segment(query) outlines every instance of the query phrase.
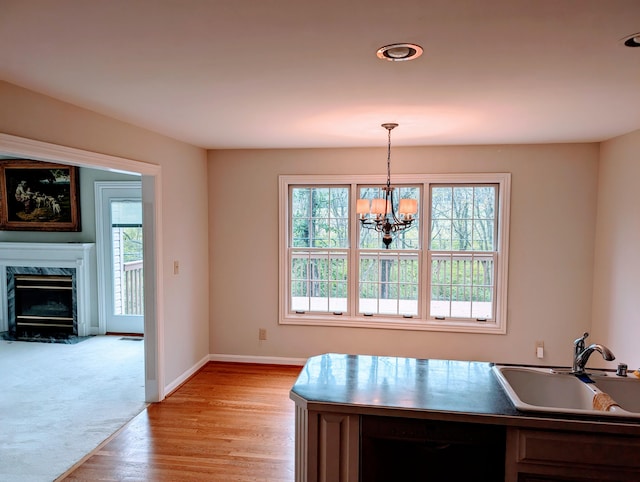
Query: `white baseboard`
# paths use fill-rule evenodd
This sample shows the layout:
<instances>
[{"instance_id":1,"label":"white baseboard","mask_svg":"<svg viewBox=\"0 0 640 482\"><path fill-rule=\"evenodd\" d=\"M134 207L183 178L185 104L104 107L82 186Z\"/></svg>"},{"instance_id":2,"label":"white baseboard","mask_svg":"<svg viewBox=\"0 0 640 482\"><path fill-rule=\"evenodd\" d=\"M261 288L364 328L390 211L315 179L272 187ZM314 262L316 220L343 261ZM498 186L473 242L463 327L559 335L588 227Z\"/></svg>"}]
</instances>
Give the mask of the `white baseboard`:
<instances>
[{"instance_id":1,"label":"white baseboard","mask_svg":"<svg viewBox=\"0 0 640 482\"><path fill-rule=\"evenodd\" d=\"M276 357L254 356L219 354L212 354L208 356L210 361L226 362L247 363L266 364L304 366L307 360L306 358L294 358Z\"/></svg>"},{"instance_id":2,"label":"white baseboard","mask_svg":"<svg viewBox=\"0 0 640 482\"><path fill-rule=\"evenodd\" d=\"M175 380L165 387L164 392L165 397L171 393L186 381L193 375L203 367L209 360L209 355L207 355L198 362L188 370L183 373Z\"/></svg>"}]
</instances>

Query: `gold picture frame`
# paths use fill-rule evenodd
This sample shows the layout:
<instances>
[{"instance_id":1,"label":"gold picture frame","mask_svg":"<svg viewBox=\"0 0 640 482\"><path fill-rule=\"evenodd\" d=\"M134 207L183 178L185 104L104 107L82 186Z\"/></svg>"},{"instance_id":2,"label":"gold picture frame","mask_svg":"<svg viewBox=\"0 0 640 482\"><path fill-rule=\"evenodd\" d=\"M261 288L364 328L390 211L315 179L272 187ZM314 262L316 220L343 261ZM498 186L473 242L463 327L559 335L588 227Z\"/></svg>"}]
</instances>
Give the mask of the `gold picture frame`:
<instances>
[{"instance_id":1,"label":"gold picture frame","mask_svg":"<svg viewBox=\"0 0 640 482\"><path fill-rule=\"evenodd\" d=\"M80 231L78 167L23 159L12 159L10 160L0 160L0 230L43 231Z\"/></svg>"}]
</instances>

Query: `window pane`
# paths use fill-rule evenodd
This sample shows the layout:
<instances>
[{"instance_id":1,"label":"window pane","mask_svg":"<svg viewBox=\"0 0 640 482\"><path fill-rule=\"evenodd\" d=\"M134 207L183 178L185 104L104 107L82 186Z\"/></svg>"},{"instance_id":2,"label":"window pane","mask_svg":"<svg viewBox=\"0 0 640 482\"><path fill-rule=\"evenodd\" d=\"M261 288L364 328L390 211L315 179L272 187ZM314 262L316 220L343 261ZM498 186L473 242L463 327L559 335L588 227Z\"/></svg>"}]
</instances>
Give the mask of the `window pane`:
<instances>
[{"instance_id":1,"label":"window pane","mask_svg":"<svg viewBox=\"0 0 640 482\"><path fill-rule=\"evenodd\" d=\"M392 249L419 249L419 232L418 221L414 221L410 227L402 231L397 232L394 236L394 240L391 245Z\"/></svg>"},{"instance_id":2,"label":"window pane","mask_svg":"<svg viewBox=\"0 0 640 482\"><path fill-rule=\"evenodd\" d=\"M360 256L360 276L359 278L361 282L378 282L378 259L377 255L369 255L365 254Z\"/></svg>"},{"instance_id":3,"label":"window pane","mask_svg":"<svg viewBox=\"0 0 640 482\"><path fill-rule=\"evenodd\" d=\"M480 251L495 251L494 236L494 228L495 224L493 220L482 219L482 220L474 220L474 230L473 237L474 241L473 250Z\"/></svg>"},{"instance_id":4,"label":"window pane","mask_svg":"<svg viewBox=\"0 0 640 482\"><path fill-rule=\"evenodd\" d=\"M471 302L469 290L464 286L453 286L451 290L451 316L455 317L468 318L471 314Z\"/></svg>"},{"instance_id":5,"label":"window pane","mask_svg":"<svg viewBox=\"0 0 640 482\"><path fill-rule=\"evenodd\" d=\"M331 218L329 221L330 247L339 248L347 247L349 243L348 242L348 231L349 229L348 218Z\"/></svg>"},{"instance_id":6,"label":"window pane","mask_svg":"<svg viewBox=\"0 0 640 482\"><path fill-rule=\"evenodd\" d=\"M440 250L469 251L473 250L484 251L496 251L495 243L496 213L495 207L497 186L480 185L478 186L458 186L432 187L431 193L432 211L432 217L430 237L430 250ZM450 230L450 243L448 236Z\"/></svg>"},{"instance_id":7,"label":"window pane","mask_svg":"<svg viewBox=\"0 0 640 482\"><path fill-rule=\"evenodd\" d=\"M431 236L430 247L434 250L451 250L451 236L452 228L450 220L443 220L433 219L431 225Z\"/></svg>"},{"instance_id":8,"label":"window pane","mask_svg":"<svg viewBox=\"0 0 640 482\"><path fill-rule=\"evenodd\" d=\"M291 307L292 311L309 311L309 302L310 300L308 294L308 281L293 281L291 285Z\"/></svg>"},{"instance_id":9,"label":"window pane","mask_svg":"<svg viewBox=\"0 0 640 482\"><path fill-rule=\"evenodd\" d=\"M461 219L454 219L452 222L453 232L452 247L449 249L456 251L465 251L471 249L472 235L472 223L467 220Z\"/></svg>"},{"instance_id":10,"label":"window pane","mask_svg":"<svg viewBox=\"0 0 640 482\"><path fill-rule=\"evenodd\" d=\"M451 263L449 255L433 255L432 259L431 274L432 284L449 284L451 277Z\"/></svg>"},{"instance_id":11,"label":"window pane","mask_svg":"<svg viewBox=\"0 0 640 482\"><path fill-rule=\"evenodd\" d=\"M460 219L472 219L473 194L473 187L453 187L453 218Z\"/></svg>"},{"instance_id":12,"label":"window pane","mask_svg":"<svg viewBox=\"0 0 640 482\"><path fill-rule=\"evenodd\" d=\"M302 255L296 255L292 258L291 275L292 280L301 280L305 281L308 280L308 258L306 252Z\"/></svg>"},{"instance_id":13,"label":"window pane","mask_svg":"<svg viewBox=\"0 0 640 482\"><path fill-rule=\"evenodd\" d=\"M143 271L142 202L137 200L110 200L112 247L113 283L113 315L142 315L144 310L143 289Z\"/></svg>"},{"instance_id":14,"label":"window pane","mask_svg":"<svg viewBox=\"0 0 640 482\"><path fill-rule=\"evenodd\" d=\"M480 219L489 219L493 220L495 217L496 189L494 186L482 186L474 188L474 217Z\"/></svg>"},{"instance_id":15,"label":"window pane","mask_svg":"<svg viewBox=\"0 0 640 482\"><path fill-rule=\"evenodd\" d=\"M298 218L292 220L292 246L297 247L309 247L309 238L310 240L309 231L309 218Z\"/></svg>"},{"instance_id":16,"label":"window pane","mask_svg":"<svg viewBox=\"0 0 640 482\"><path fill-rule=\"evenodd\" d=\"M435 317L479 318L488 319L493 318L493 305L494 255L454 254L445 254L439 253L431 256L431 291L430 316Z\"/></svg>"},{"instance_id":17,"label":"window pane","mask_svg":"<svg viewBox=\"0 0 640 482\"><path fill-rule=\"evenodd\" d=\"M496 251L495 240L495 232L496 224L495 220L496 212L496 186L480 186L474 188L474 245L473 249L483 251Z\"/></svg>"},{"instance_id":18,"label":"window pane","mask_svg":"<svg viewBox=\"0 0 640 482\"><path fill-rule=\"evenodd\" d=\"M330 188L330 201L331 213L332 217L339 219L345 219L345 220L349 218L349 190L346 188Z\"/></svg>"},{"instance_id":19,"label":"window pane","mask_svg":"<svg viewBox=\"0 0 640 482\"><path fill-rule=\"evenodd\" d=\"M359 302L359 313L401 315L418 315L418 290L419 268L418 253L412 254L399 252L391 253L381 250L375 253L361 253L359 260L360 269L359 288L360 297Z\"/></svg>"},{"instance_id":20,"label":"window pane","mask_svg":"<svg viewBox=\"0 0 640 482\"><path fill-rule=\"evenodd\" d=\"M377 232L372 229L367 228L361 225L360 228L359 240L360 248L365 249L379 249L381 245L382 241L381 235Z\"/></svg>"},{"instance_id":21,"label":"window pane","mask_svg":"<svg viewBox=\"0 0 640 482\"><path fill-rule=\"evenodd\" d=\"M415 282L419 275L418 270L419 269L418 262L416 258L408 259L409 258L400 259L399 281L403 283L410 283Z\"/></svg>"},{"instance_id":22,"label":"window pane","mask_svg":"<svg viewBox=\"0 0 640 482\"><path fill-rule=\"evenodd\" d=\"M291 284L291 311L317 311L324 312L347 311L347 297L348 265L346 252L335 252L306 250L304 251L294 251L291 256L290 278Z\"/></svg>"},{"instance_id":23,"label":"window pane","mask_svg":"<svg viewBox=\"0 0 640 482\"><path fill-rule=\"evenodd\" d=\"M312 217L319 218L327 218L329 215L329 194L330 188L311 188L311 213Z\"/></svg>"},{"instance_id":24,"label":"window pane","mask_svg":"<svg viewBox=\"0 0 640 482\"><path fill-rule=\"evenodd\" d=\"M432 284L431 291L430 314L433 317L449 317L451 310L451 289L449 285L436 284Z\"/></svg>"},{"instance_id":25,"label":"window pane","mask_svg":"<svg viewBox=\"0 0 640 482\"><path fill-rule=\"evenodd\" d=\"M347 261L346 256L343 256L338 253L330 253L330 265L331 267L329 275L329 279L333 280L346 281L347 279Z\"/></svg>"},{"instance_id":26,"label":"window pane","mask_svg":"<svg viewBox=\"0 0 640 482\"><path fill-rule=\"evenodd\" d=\"M344 282L332 282L330 286L329 306L329 310L333 312L347 312L347 285L346 281Z\"/></svg>"},{"instance_id":27,"label":"window pane","mask_svg":"<svg viewBox=\"0 0 640 482\"><path fill-rule=\"evenodd\" d=\"M291 196L292 202L292 218L310 218L310 198L311 188L293 188Z\"/></svg>"},{"instance_id":28,"label":"window pane","mask_svg":"<svg viewBox=\"0 0 640 482\"><path fill-rule=\"evenodd\" d=\"M496 207L497 185L480 185L469 185L432 186L431 190L432 214L431 230L429 234L430 244L431 282L430 291L432 298L430 305L430 317L478 318L488 319L493 317L494 307L494 280L496 241ZM489 251L489 255L475 254Z\"/></svg>"},{"instance_id":29,"label":"window pane","mask_svg":"<svg viewBox=\"0 0 640 482\"><path fill-rule=\"evenodd\" d=\"M414 250L420 248L420 231L419 220L420 198L420 187L416 186L395 186L393 193L393 210L396 215L396 219L402 221L408 218L398 212L401 199L411 199L416 200L418 210L415 214L411 214L412 222L405 228L392 233L393 240L390 246L391 249L409 249ZM382 241L383 233L373 230L375 215L370 213L366 216L367 222L364 224L360 223L359 238L359 247L362 249L378 249L385 248ZM381 186L361 186L359 189L359 199L384 199L386 194ZM392 213L393 212L389 212L387 218L390 223L395 224Z\"/></svg>"},{"instance_id":30,"label":"window pane","mask_svg":"<svg viewBox=\"0 0 640 482\"><path fill-rule=\"evenodd\" d=\"M431 218L436 220L441 219L451 219L452 215L452 193L453 189L450 187L433 187L431 193Z\"/></svg>"},{"instance_id":31,"label":"window pane","mask_svg":"<svg viewBox=\"0 0 640 482\"><path fill-rule=\"evenodd\" d=\"M400 285L400 294L399 299L398 312L402 314L410 314L417 313L418 291L418 284L407 284L409 283Z\"/></svg>"},{"instance_id":32,"label":"window pane","mask_svg":"<svg viewBox=\"0 0 640 482\"><path fill-rule=\"evenodd\" d=\"M329 241L329 231L328 219L321 218L319 219L313 219L312 222L313 233L312 234L312 247L323 248L328 247Z\"/></svg>"},{"instance_id":33,"label":"window pane","mask_svg":"<svg viewBox=\"0 0 640 482\"><path fill-rule=\"evenodd\" d=\"M111 222L113 227L142 227L142 205L141 201L133 200L113 200L110 202L111 210Z\"/></svg>"},{"instance_id":34,"label":"window pane","mask_svg":"<svg viewBox=\"0 0 640 482\"><path fill-rule=\"evenodd\" d=\"M291 223L290 247L302 247L325 248L329 247L344 248L348 247L349 218L349 189L342 187L291 187Z\"/></svg>"}]
</instances>

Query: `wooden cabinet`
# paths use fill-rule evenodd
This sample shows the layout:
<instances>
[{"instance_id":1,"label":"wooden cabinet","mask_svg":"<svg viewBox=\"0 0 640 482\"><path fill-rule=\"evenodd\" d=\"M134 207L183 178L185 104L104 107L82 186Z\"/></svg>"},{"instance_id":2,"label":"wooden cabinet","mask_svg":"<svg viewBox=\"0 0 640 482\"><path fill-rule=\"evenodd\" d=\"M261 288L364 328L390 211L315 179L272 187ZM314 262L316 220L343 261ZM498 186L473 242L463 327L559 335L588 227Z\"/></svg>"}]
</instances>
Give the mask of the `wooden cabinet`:
<instances>
[{"instance_id":1,"label":"wooden cabinet","mask_svg":"<svg viewBox=\"0 0 640 482\"><path fill-rule=\"evenodd\" d=\"M496 424L482 424L461 422L314 411L296 406L296 482L374 482L392 480L414 481L457 480L524 482L640 482L640 436L632 435L561 430L506 427Z\"/></svg>"},{"instance_id":2,"label":"wooden cabinet","mask_svg":"<svg viewBox=\"0 0 640 482\"><path fill-rule=\"evenodd\" d=\"M563 481L620 481L637 482L640 478L640 438L635 436L580 432L510 428L507 432L506 471L505 480L516 482Z\"/></svg>"},{"instance_id":3,"label":"wooden cabinet","mask_svg":"<svg viewBox=\"0 0 640 482\"><path fill-rule=\"evenodd\" d=\"M515 409L493 374L491 363L332 354L324 354L309 359L290 395L296 406L296 482L325 482L432 481L515 482L640 481L640 421L617 418L564 416L549 414L522 413Z\"/></svg>"},{"instance_id":4,"label":"wooden cabinet","mask_svg":"<svg viewBox=\"0 0 640 482\"><path fill-rule=\"evenodd\" d=\"M359 482L359 415L310 411L296 406L296 430L295 479L298 482Z\"/></svg>"}]
</instances>

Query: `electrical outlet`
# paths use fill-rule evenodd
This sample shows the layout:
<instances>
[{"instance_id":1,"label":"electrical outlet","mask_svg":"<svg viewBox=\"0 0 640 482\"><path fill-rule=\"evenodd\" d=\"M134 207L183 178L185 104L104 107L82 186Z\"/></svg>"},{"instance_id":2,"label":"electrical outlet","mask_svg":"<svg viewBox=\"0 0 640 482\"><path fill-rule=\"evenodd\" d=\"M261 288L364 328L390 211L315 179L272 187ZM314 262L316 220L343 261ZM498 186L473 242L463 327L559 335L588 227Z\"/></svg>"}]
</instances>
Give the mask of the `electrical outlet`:
<instances>
[{"instance_id":1,"label":"electrical outlet","mask_svg":"<svg viewBox=\"0 0 640 482\"><path fill-rule=\"evenodd\" d=\"M175 260L173 266L173 271L174 275L179 275L179 261Z\"/></svg>"},{"instance_id":2,"label":"electrical outlet","mask_svg":"<svg viewBox=\"0 0 640 482\"><path fill-rule=\"evenodd\" d=\"M536 357L540 359L542 359L544 356L544 342L542 341L536 341Z\"/></svg>"},{"instance_id":3,"label":"electrical outlet","mask_svg":"<svg viewBox=\"0 0 640 482\"><path fill-rule=\"evenodd\" d=\"M260 328L259 331L259 340L262 341L266 341L267 339L267 330L263 328Z\"/></svg>"}]
</instances>

